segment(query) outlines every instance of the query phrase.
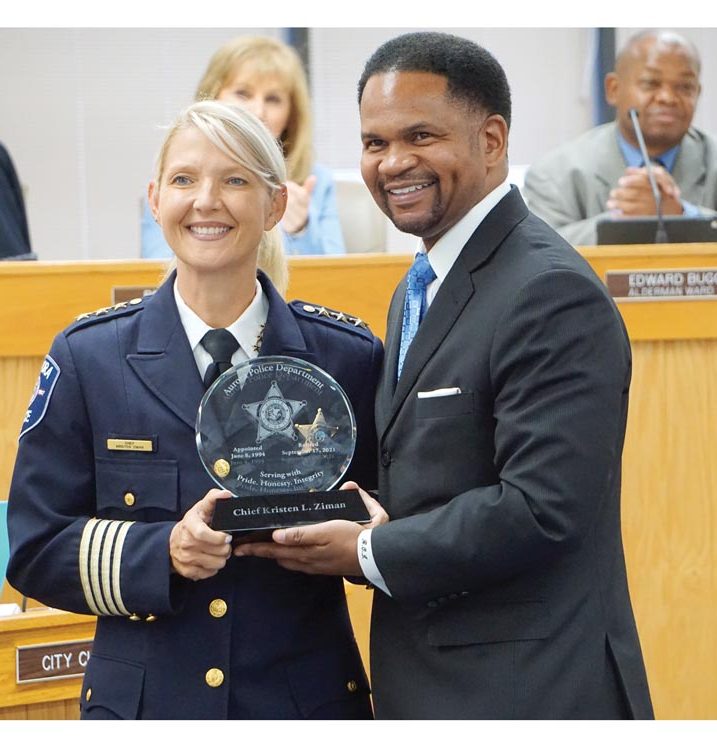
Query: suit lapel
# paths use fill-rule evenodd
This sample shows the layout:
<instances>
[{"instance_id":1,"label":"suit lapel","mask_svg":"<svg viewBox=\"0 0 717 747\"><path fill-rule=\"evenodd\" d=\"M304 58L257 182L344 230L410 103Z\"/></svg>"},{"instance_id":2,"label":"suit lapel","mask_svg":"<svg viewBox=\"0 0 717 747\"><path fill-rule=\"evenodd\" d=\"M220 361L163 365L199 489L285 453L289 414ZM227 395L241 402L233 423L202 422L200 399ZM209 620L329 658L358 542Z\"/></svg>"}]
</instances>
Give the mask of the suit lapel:
<instances>
[{"instance_id":1,"label":"suit lapel","mask_svg":"<svg viewBox=\"0 0 717 747\"><path fill-rule=\"evenodd\" d=\"M704 151L697 140L693 131L689 130L683 139L673 170L673 177L676 183L680 185L683 198L699 205L703 202L702 192L706 181L706 164Z\"/></svg>"},{"instance_id":2,"label":"suit lapel","mask_svg":"<svg viewBox=\"0 0 717 747\"><path fill-rule=\"evenodd\" d=\"M618 180L623 174L626 167L617 139L617 126L613 123L605 128L604 136L596 143L594 161L596 165L594 175L597 180L602 183L603 189L609 191L616 186Z\"/></svg>"},{"instance_id":3,"label":"suit lapel","mask_svg":"<svg viewBox=\"0 0 717 747\"><path fill-rule=\"evenodd\" d=\"M153 394L190 427L194 429L199 405L205 390L191 349L177 310L173 294L174 274L160 286L153 296L146 301L140 324L136 354L128 354L127 361L138 376Z\"/></svg>"},{"instance_id":4,"label":"suit lapel","mask_svg":"<svg viewBox=\"0 0 717 747\"><path fill-rule=\"evenodd\" d=\"M392 402L392 417L408 395L424 367L454 325L474 291L472 280L459 258L451 269L428 310L406 354L401 375L397 383ZM397 335L400 339L400 323Z\"/></svg>"},{"instance_id":5,"label":"suit lapel","mask_svg":"<svg viewBox=\"0 0 717 747\"><path fill-rule=\"evenodd\" d=\"M488 262L503 241L516 225L528 215L528 210L517 188L513 187L480 224L466 244L443 282L407 352L401 376L393 392L393 385L396 375L396 359L401 333L403 301L405 297L405 279L398 288L393 300L389 319L386 352L386 365L379 396L379 404L387 408L377 414L377 422L380 438L386 432L414 387L423 369L457 321L475 292L472 273Z\"/></svg>"},{"instance_id":6,"label":"suit lapel","mask_svg":"<svg viewBox=\"0 0 717 747\"><path fill-rule=\"evenodd\" d=\"M384 372L379 381L377 391L375 416L377 431L380 435L388 425L388 418L391 413L394 394L396 386L397 362L402 326L402 320L406 289L406 281L405 276L397 287L392 298L388 314L384 361Z\"/></svg>"}]
</instances>

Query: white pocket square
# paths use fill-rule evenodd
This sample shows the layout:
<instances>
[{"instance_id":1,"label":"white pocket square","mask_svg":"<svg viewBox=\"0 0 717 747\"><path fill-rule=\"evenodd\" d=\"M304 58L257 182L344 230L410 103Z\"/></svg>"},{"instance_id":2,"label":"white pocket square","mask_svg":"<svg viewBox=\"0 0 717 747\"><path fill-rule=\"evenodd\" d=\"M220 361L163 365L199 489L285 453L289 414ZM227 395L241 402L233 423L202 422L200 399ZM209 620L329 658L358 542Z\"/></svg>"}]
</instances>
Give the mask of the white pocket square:
<instances>
[{"instance_id":1,"label":"white pocket square","mask_svg":"<svg viewBox=\"0 0 717 747\"><path fill-rule=\"evenodd\" d=\"M443 397L456 395L462 393L460 387L449 387L447 388L443 388L427 391L419 391L416 396L420 399Z\"/></svg>"}]
</instances>

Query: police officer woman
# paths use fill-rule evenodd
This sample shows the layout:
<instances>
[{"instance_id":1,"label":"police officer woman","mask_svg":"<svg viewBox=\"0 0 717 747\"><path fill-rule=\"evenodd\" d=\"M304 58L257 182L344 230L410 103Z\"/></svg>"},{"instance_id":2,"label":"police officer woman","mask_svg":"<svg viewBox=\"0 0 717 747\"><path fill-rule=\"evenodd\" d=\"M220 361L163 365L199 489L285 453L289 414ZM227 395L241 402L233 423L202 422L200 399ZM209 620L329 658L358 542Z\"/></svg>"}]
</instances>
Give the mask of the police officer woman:
<instances>
[{"instance_id":1,"label":"police officer woman","mask_svg":"<svg viewBox=\"0 0 717 747\"><path fill-rule=\"evenodd\" d=\"M375 485L374 389L383 354L381 343L366 329L302 303L286 304L256 263L261 244L269 241L286 205L285 168L280 148L259 120L243 109L208 100L188 106L168 132L149 191L151 208L176 256L176 268L152 296L85 316L57 336L44 364L22 431L9 500L10 583L24 594L54 607L98 616L96 635L81 694L82 718L272 718L371 718L368 687L351 628L341 579L290 572L262 559L231 557L230 536L209 527L215 503L230 495L213 487L199 460L194 438L196 414L206 386L203 380L213 360L201 343L207 331L224 328L236 342L232 364L260 355L288 355L309 361L329 372L342 386L355 407L358 435L356 452L347 476L365 486Z\"/></svg>"}]
</instances>

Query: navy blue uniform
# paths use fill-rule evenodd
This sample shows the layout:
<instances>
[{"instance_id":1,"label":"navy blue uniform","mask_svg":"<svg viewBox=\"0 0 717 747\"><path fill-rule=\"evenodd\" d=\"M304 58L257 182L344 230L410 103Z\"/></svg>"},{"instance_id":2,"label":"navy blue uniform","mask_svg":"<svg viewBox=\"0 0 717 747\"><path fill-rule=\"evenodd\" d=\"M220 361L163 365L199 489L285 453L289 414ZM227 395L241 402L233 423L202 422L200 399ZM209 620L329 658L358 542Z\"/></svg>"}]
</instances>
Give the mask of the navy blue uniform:
<instances>
[{"instance_id":1,"label":"navy blue uniform","mask_svg":"<svg viewBox=\"0 0 717 747\"><path fill-rule=\"evenodd\" d=\"M154 295L82 319L57 336L45 363L22 432L9 500L10 583L24 594L61 609L98 615L96 635L81 694L82 718L370 718L367 682L349 621L342 579L288 572L269 560L233 557L214 578L193 582L171 572L168 541L174 525L214 484L203 468L196 449L194 426L204 388L175 304L171 278ZM329 312L299 301L287 306L264 275L259 276L270 307L259 355L289 355L316 364L331 374L345 390L357 414L357 450L346 477L368 488L376 485L376 450L373 411L375 387L383 355L382 343L354 319L333 318ZM143 444L147 451L119 451L108 448L108 438Z\"/></svg>"}]
</instances>

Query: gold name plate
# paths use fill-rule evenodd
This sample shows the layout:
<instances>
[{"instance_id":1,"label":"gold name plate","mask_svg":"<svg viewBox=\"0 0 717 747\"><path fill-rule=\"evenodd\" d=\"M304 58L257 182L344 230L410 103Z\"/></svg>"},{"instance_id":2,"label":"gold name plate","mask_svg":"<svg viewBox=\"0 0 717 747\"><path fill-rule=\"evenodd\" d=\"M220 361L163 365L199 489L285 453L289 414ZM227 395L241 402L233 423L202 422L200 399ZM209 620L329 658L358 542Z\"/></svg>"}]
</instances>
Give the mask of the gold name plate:
<instances>
[{"instance_id":1,"label":"gold name plate","mask_svg":"<svg viewBox=\"0 0 717 747\"><path fill-rule=\"evenodd\" d=\"M127 451L142 451L149 452L153 451L153 443L151 440L125 439L107 438L107 446L108 450Z\"/></svg>"}]
</instances>

